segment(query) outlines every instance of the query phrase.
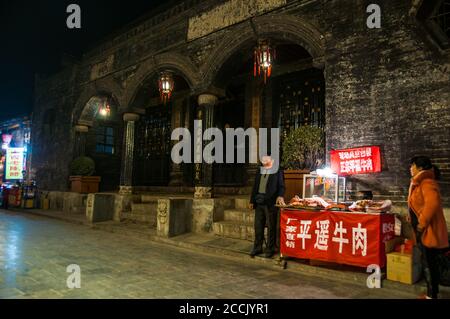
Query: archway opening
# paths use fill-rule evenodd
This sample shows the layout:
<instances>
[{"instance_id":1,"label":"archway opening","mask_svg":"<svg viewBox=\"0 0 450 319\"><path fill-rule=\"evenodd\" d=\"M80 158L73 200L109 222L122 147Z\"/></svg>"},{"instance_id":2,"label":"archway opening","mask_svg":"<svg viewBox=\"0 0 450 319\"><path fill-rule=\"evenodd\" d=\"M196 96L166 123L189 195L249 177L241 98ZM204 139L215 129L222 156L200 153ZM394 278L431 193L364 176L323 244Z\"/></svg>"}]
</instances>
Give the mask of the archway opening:
<instances>
[{"instance_id":1,"label":"archway opening","mask_svg":"<svg viewBox=\"0 0 450 319\"><path fill-rule=\"evenodd\" d=\"M90 157L95 161L96 169L95 174L101 177L100 187L100 191L113 191L117 190L120 182L120 172L123 124L120 115L118 111L119 107L116 99L109 94L102 92L92 97L87 103L82 113L80 120L80 124L88 124L90 127L85 137L82 137L84 133L78 134L78 144L82 148L77 150L78 155L85 155ZM85 138L85 141L81 140Z\"/></svg>"},{"instance_id":2,"label":"archway opening","mask_svg":"<svg viewBox=\"0 0 450 319\"><path fill-rule=\"evenodd\" d=\"M291 129L304 125L314 125L323 127L325 123L325 89L323 71L313 67L313 56L302 46L283 39L271 38L269 43L277 50L271 76L265 84L262 77L254 77L254 49L257 41L248 41L237 51L232 54L220 68L214 80L214 85L225 89L226 96L219 101L215 111L216 126L222 129L228 127L235 128L239 127L248 128L252 127L256 129L279 127L281 131L281 142ZM252 177L247 174L246 169L248 162L248 142L247 140L246 151L247 156L245 164L216 164L214 168L214 185L219 186L236 186L249 185Z\"/></svg>"},{"instance_id":3,"label":"archway opening","mask_svg":"<svg viewBox=\"0 0 450 319\"><path fill-rule=\"evenodd\" d=\"M192 183L192 179L193 170L190 164L183 164L183 168L177 167L177 176L174 176L173 167L170 155L172 146L171 135L172 130L177 127L184 127L190 123L190 119L193 115L190 109L193 102L191 98L189 85L185 78L174 70L169 70L173 76L174 88L171 98L165 103L162 101L158 87L158 80L159 72L155 72L148 76L140 85L131 104L131 108L145 109L145 113L141 115L140 120L136 123L133 174L133 185L138 187L178 185L188 184Z\"/></svg>"}]
</instances>

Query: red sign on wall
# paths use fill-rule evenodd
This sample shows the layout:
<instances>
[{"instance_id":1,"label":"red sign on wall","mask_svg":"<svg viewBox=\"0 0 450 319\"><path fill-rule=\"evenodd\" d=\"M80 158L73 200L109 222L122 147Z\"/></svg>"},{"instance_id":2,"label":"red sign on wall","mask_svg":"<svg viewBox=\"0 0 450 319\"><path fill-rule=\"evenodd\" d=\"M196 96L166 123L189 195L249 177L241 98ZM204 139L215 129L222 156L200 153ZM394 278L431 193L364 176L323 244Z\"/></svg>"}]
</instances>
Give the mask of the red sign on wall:
<instances>
[{"instance_id":1,"label":"red sign on wall","mask_svg":"<svg viewBox=\"0 0 450 319\"><path fill-rule=\"evenodd\" d=\"M367 146L369 147L364 147L340 150L332 150L330 154L331 164L331 168L337 175L350 175L374 173L381 172L381 154L379 146Z\"/></svg>"},{"instance_id":2,"label":"red sign on wall","mask_svg":"<svg viewBox=\"0 0 450 319\"><path fill-rule=\"evenodd\" d=\"M325 211L316 212L297 210L288 210L282 209L280 215L281 237L280 246L282 255L305 259L319 260L363 267L374 264L384 267L386 263L385 242L394 238L395 234L395 218L393 214L378 214L352 213Z\"/></svg>"}]
</instances>

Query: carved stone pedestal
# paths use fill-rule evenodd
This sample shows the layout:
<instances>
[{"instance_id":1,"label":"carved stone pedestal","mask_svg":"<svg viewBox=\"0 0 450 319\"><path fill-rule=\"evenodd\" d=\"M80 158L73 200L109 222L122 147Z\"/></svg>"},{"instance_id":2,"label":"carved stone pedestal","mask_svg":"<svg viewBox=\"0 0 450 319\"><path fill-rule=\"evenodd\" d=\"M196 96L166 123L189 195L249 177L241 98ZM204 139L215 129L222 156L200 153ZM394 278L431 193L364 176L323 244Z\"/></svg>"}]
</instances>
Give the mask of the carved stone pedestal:
<instances>
[{"instance_id":1,"label":"carved stone pedestal","mask_svg":"<svg viewBox=\"0 0 450 319\"><path fill-rule=\"evenodd\" d=\"M204 187L196 186L195 189L194 198L199 199L208 199L212 198L212 187Z\"/></svg>"}]
</instances>

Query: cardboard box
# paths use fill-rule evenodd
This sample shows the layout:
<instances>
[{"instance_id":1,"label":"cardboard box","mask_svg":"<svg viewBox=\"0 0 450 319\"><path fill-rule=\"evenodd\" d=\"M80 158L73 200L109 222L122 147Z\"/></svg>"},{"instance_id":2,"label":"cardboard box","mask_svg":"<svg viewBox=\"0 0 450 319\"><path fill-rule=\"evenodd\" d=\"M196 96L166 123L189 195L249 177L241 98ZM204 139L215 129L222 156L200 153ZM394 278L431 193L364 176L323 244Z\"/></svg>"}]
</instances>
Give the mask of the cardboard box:
<instances>
[{"instance_id":1,"label":"cardboard box","mask_svg":"<svg viewBox=\"0 0 450 319\"><path fill-rule=\"evenodd\" d=\"M403 244L405 239L402 237L395 237L395 238L386 242L385 243L385 254L393 252L396 246L399 245Z\"/></svg>"},{"instance_id":2,"label":"cardboard box","mask_svg":"<svg viewBox=\"0 0 450 319\"><path fill-rule=\"evenodd\" d=\"M387 254L387 279L389 280L401 282L407 284L413 284L420 280L422 272L421 261L421 254L419 249L415 247L412 254L408 254L404 253L394 252Z\"/></svg>"},{"instance_id":3,"label":"cardboard box","mask_svg":"<svg viewBox=\"0 0 450 319\"><path fill-rule=\"evenodd\" d=\"M408 239L406 239L403 244L399 245L396 245L394 249L394 252L399 252L407 254L412 254L414 247L413 241Z\"/></svg>"}]
</instances>

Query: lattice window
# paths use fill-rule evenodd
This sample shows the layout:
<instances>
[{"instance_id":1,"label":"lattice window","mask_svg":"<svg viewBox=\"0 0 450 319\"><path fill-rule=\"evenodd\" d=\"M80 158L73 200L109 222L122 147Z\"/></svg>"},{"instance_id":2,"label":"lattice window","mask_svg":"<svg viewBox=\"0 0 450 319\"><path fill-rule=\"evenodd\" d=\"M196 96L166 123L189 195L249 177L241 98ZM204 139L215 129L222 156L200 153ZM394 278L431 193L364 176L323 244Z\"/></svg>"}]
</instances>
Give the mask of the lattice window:
<instances>
[{"instance_id":1,"label":"lattice window","mask_svg":"<svg viewBox=\"0 0 450 319\"><path fill-rule=\"evenodd\" d=\"M99 126L98 128L97 126L96 137L96 151L97 153L108 154L113 155L115 151L114 144L114 129L111 127L103 126Z\"/></svg>"},{"instance_id":2,"label":"lattice window","mask_svg":"<svg viewBox=\"0 0 450 319\"><path fill-rule=\"evenodd\" d=\"M133 183L137 186L166 186L169 181L170 166L171 162L170 158L171 146L171 104L165 106L153 107L147 108L147 113L136 124L135 146L134 171Z\"/></svg>"},{"instance_id":3,"label":"lattice window","mask_svg":"<svg viewBox=\"0 0 450 319\"><path fill-rule=\"evenodd\" d=\"M281 139L287 136L290 130L305 125L309 125L321 127L325 127L325 87L323 78L320 74L310 73L307 72L293 77L286 77L279 82L278 89L278 97L279 108L278 127L280 127L282 135Z\"/></svg>"},{"instance_id":4,"label":"lattice window","mask_svg":"<svg viewBox=\"0 0 450 319\"><path fill-rule=\"evenodd\" d=\"M157 107L151 109L142 120L137 123L136 146L136 156L146 159L159 158L170 154L171 136L170 132L171 128L171 115L167 108L155 108Z\"/></svg>"}]
</instances>

